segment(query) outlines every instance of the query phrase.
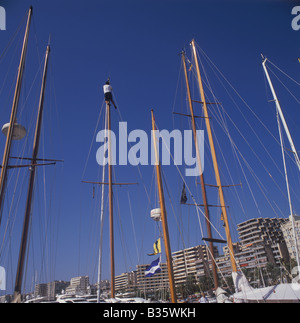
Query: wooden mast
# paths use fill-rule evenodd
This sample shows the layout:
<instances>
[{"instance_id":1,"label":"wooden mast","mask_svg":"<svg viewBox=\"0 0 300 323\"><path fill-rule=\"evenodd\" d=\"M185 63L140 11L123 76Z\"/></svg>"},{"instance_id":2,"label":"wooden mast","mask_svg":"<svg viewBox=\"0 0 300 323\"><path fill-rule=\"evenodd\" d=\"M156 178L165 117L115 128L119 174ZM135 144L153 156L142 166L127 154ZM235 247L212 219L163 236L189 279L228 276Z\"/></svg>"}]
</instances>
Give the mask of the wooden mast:
<instances>
[{"instance_id":1,"label":"wooden mast","mask_svg":"<svg viewBox=\"0 0 300 323\"><path fill-rule=\"evenodd\" d=\"M110 252L111 274L111 298L115 298L115 266L114 243L114 228L113 205L113 186L116 185L121 186L134 185L138 183L128 183L130 182L122 183L114 183L112 180L112 160L111 137L111 111L110 109L111 105L109 101L105 101L106 103L106 110L107 124L106 128L108 141L108 183L104 181L103 177L102 182L90 181L81 181L84 183L94 184L101 185L108 185L109 189L109 212L110 234ZM101 261L99 256L99 269L101 266ZM100 297L100 292L98 289L98 300ZM101 246L99 249L99 255L101 252ZM100 285L97 287L100 288ZM99 272L98 278L100 274ZM102 233L101 238L102 240ZM105 167L105 165L102 166Z\"/></svg>"},{"instance_id":2,"label":"wooden mast","mask_svg":"<svg viewBox=\"0 0 300 323\"><path fill-rule=\"evenodd\" d=\"M191 42L193 55L195 62L198 81L198 84L202 102L207 131L210 145L213 164L219 195L222 213L223 218L225 226L226 237L229 250L230 257L232 269L233 272L237 272L237 267L236 262L234 256L234 252L230 230L229 224L225 202L221 180L219 170L216 154L214 143L207 106L206 100L203 87L199 66L195 45L195 41L193 39Z\"/></svg>"},{"instance_id":3,"label":"wooden mast","mask_svg":"<svg viewBox=\"0 0 300 323\"><path fill-rule=\"evenodd\" d=\"M26 205L22 235L19 256L16 278L15 284L14 295L14 303L18 303L21 302L21 292L22 284L24 269L25 258L27 246L29 224L30 222L32 201L34 186L36 170L36 165L37 157L39 149L40 136L42 121L44 101L46 81L48 65L48 60L50 51L50 47L48 44L46 52L41 90L39 102L39 107L33 147L33 151L30 169L29 167L30 174Z\"/></svg>"},{"instance_id":4,"label":"wooden mast","mask_svg":"<svg viewBox=\"0 0 300 323\"><path fill-rule=\"evenodd\" d=\"M114 250L114 229L113 206L113 193L112 184L113 186L112 179L112 163L111 140L111 124L110 107L110 103L106 101L107 119L108 141L108 169L109 191L109 212L110 234L110 251L111 273L111 298L115 298L115 271Z\"/></svg>"},{"instance_id":5,"label":"wooden mast","mask_svg":"<svg viewBox=\"0 0 300 323\"><path fill-rule=\"evenodd\" d=\"M163 229L164 239L166 254L168 273L170 290L171 298L172 303L177 303L177 299L175 286L173 270L172 259L170 244L168 228L167 217L165 205L163 189L162 182L161 171L158 153L156 134L156 128L153 110L151 110L152 122L152 128L153 140L155 152L155 157L156 163L155 161L158 188L160 205L161 211L161 217Z\"/></svg>"},{"instance_id":6,"label":"wooden mast","mask_svg":"<svg viewBox=\"0 0 300 323\"><path fill-rule=\"evenodd\" d=\"M212 240L212 232L211 228L209 211L208 206L207 197L204 178L199 149L197 135L196 130L196 126L194 112L192 102L190 89L187 72L185 58L185 54L186 53L182 52L182 60L184 68L185 77L187 89L188 99L191 117L192 123L192 128L194 139L195 146L198 165L199 169L200 183L201 183L202 195L204 206L206 223L208 238L210 239L209 243L209 247L211 255L212 261L212 268L214 283L216 290L218 287L218 277L216 263L215 264L214 246Z\"/></svg>"},{"instance_id":7,"label":"wooden mast","mask_svg":"<svg viewBox=\"0 0 300 323\"><path fill-rule=\"evenodd\" d=\"M5 148L3 158L1 171L0 178L0 224L1 224L3 204L4 200L6 182L8 165L10 154L11 146L13 138L14 128L16 120L17 111L20 95L22 83L24 69L28 42L30 26L32 14L32 7L30 7L28 14L26 29L23 44L20 62L19 64L17 80L15 90L14 96L11 113L10 122L8 130Z\"/></svg>"}]
</instances>

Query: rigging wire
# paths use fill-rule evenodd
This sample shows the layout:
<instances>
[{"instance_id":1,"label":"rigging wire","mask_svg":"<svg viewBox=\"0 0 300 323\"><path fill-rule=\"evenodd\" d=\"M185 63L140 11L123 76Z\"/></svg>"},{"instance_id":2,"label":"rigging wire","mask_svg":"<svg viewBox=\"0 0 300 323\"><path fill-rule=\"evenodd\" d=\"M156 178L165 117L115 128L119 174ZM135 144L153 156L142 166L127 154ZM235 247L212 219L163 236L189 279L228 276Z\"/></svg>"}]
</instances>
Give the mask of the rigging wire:
<instances>
[{"instance_id":1,"label":"rigging wire","mask_svg":"<svg viewBox=\"0 0 300 323\"><path fill-rule=\"evenodd\" d=\"M271 176L270 171L267 170L267 168L255 152L244 136L225 110L221 104L221 106L224 112L232 123L243 139L247 144L256 157L262 165L265 170L279 190L283 195L285 197L286 197L283 193L279 186L275 181L275 179ZM260 143L274 164L280 174L283 176L282 170L281 170L272 157L260 139L257 135L253 128L246 119L244 116L244 118L251 129L258 139ZM230 96L235 105L239 110L241 113L241 111L238 107L235 101L224 86L223 82L218 78L220 82ZM230 85L229 81L225 78L221 72L219 72L226 81ZM231 142L233 142L231 137L228 132L228 136ZM276 143L277 141L279 145L280 144L277 139L276 138ZM235 89L233 90L237 93Z\"/></svg>"}]
</instances>

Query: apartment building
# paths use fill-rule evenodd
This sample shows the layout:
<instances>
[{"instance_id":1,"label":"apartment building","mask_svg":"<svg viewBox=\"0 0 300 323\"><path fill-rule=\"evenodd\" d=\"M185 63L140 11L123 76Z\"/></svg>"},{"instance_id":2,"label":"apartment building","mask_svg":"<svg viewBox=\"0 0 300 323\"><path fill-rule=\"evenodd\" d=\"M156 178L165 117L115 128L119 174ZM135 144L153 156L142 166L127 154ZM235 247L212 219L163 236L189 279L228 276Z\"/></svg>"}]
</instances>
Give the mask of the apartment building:
<instances>
[{"instance_id":1,"label":"apartment building","mask_svg":"<svg viewBox=\"0 0 300 323\"><path fill-rule=\"evenodd\" d=\"M89 281L89 276L81 276L72 278L71 277L70 284L65 290L66 294L72 295L77 294L84 294L88 293Z\"/></svg>"},{"instance_id":2,"label":"apartment building","mask_svg":"<svg viewBox=\"0 0 300 323\"><path fill-rule=\"evenodd\" d=\"M295 239L294 232L292 224L292 219L290 215L289 220L290 221L288 221L281 225L282 230L286 243L289 254L291 258L296 259L296 254ZM294 216L294 221L296 237L297 245L298 249L298 253L300 256L300 216Z\"/></svg>"},{"instance_id":3,"label":"apartment building","mask_svg":"<svg viewBox=\"0 0 300 323\"><path fill-rule=\"evenodd\" d=\"M115 290L118 292L123 292L132 293L136 291L137 287L137 272L135 271L131 271L133 272L125 273L115 277Z\"/></svg>"},{"instance_id":4,"label":"apartment building","mask_svg":"<svg viewBox=\"0 0 300 323\"><path fill-rule=\"evenodd\" d=\"M160 265L161 269L161 273L156 273L154 276L150 277L145 277L145 272L146 270L149 266L149 264L137 265L136 278L137 276L137 284L138 290L143 292L147 294L148 295L154 295L157 291L169 288L169 284L167 267L166 263L161 263Z\"/></svg>"},{"instance_id":5,"label":"apartment building","mask_svg":"<svg viewBox=\"0 0 300 323\"><path fill-rule=\"evenodd\" d=\"M69 282L63 281L53 281L53 282L38 284L35 285L34 297L44 297L48 299L46 300L55 300L57 294L59 294L67 288L70 284Z\"/></svg>"},{"instance_id":6,"label":"apartment building","mask_svg":"<svg viewBox=\"0 0 300 323\"><path fill-rule=\"evenodd\" d=\"M68 286L70 284L69 282L61 281L54 281L47 284L47 290L48 300L54 300L56 299L56 295L60 294L65 291L65 290Z\"/></svg>"},{"instance_id":7,"label":"apartment building","mask_svg":"<svg viewBox=\"0 0 300 323\"><path fill-rule=\"evenodd\" d=\"M254 218L256 219L251 219L240 224L239 223L237 227L241 243L244 249L251 248L256 259L258 266L264 266L268 262L275 264L279 264L281 258L288 260L289 257L287 247L282 229L282 225L288 221L287 219L279 218Z\"/></svg>"},{"instance_id":8,"label":"apartment building","mask_svg":"<svg viewBox=\"0 0 300 323\"><path fill-rule=\"evenodd\" d=\"M201 262L202 266L203 274L208 274L211 264L211 258L209 250L206 245L197 245L199 246L192 247L178 251L172 253L173 261L173 266L175 282L176 285L183 284L185 283L188 276L192 276L196 277L199 273L199 265ZM214 253L217 258L219 254L217 247L214 247Z\"/></svg>"}]
</instances>

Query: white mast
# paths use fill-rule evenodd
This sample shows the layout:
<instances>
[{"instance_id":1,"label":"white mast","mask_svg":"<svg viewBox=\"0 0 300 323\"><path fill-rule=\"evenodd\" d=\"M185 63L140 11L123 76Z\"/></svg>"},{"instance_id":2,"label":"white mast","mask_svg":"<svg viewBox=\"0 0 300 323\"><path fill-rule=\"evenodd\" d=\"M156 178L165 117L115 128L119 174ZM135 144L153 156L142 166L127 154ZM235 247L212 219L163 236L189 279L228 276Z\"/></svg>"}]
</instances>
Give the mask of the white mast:
<instances>
[{"instance_id":1,"label":"white mast","mask_svg":"<svg viewBox=\"0 0 300 323\"><path fill-rule=\"evenodd\" d=\"M102 182L101 203L101 207L100 226L100 236L99 251L98 270L98 277L97 281L98 285L97 296L97 303L100 303L101 288L102 260L102 253L103 239L103 235L104 205L104 191L105 183L104 185L105 177L105 169L104 162L105 156L103 156L103 165L102 178ZM105 138L107 135L107 117L105 120Z\"/></svg>"},{"instance_id":2,"label":"white mast","mask_svg":"<svg viewBox=\"0 0 300 323\"><path fill-rule=\"evenodd\" d=\"M285 130L287 136L290 144L291 148L293 154L297 165L300 172L300 161L296 150L290 133L284 116L278 99L276 94L272 83L268 72L266 66L266 64L267 58L263 58L263 62L262 64L272 93L276 106L278 112Z\"/></svg>"},{"instance_id":3,"label":"white mast","mask_svg":"<svg viewBox=\"0 0 300 323\"><path fill-rule=\"evenodd\" d=\"M288 177L286 166L286 163L284 150L282 133L280 124L279 115L283 125L287 136L298 167L300 172L300 161L291 136L286 122L279 102L272 83L269 74L267 70L266 65L267 58L263 58L263 66L266 76L268 80L269 84L276 106L276 110L278 127L280 139L283 161L285 177L287 189L288 197L290 212L290 220L291 218L293 232L297 263L298 269L298 273L300 273L300 264L298 248L297 238L295 226L295 220L293 212L290 193Z\"/></svg>"}]
</instances>

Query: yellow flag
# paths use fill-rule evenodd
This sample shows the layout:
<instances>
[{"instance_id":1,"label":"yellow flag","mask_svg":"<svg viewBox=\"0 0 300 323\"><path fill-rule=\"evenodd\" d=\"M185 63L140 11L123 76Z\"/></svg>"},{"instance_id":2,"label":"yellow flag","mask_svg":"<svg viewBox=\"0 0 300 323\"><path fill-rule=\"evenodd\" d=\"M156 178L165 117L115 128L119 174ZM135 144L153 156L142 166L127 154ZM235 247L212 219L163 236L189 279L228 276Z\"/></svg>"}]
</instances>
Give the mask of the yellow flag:
<instances>
[{"instance_id":1,"label":"yellow flag","mask_svg":"<svg viewBox=\"0 0 300 323\"><path fill-rule=\"evenodd\" d=\"M154 244L153 246L155 254L157 254L161 253L161 238L159 238Z\"/></svg>"},{"instance_id":2,"label":"yellow flag","mask_svg":"<svg viewBox=\"0 0 300 323\"><path fill-rule=\"evenodd\" d=\"M161 238L160 238L154 243L153 247L154 251L154 253L150 254L148 254L149 256L156 255L160 253L161 253Z\"/></svg>"}]
</instances>

